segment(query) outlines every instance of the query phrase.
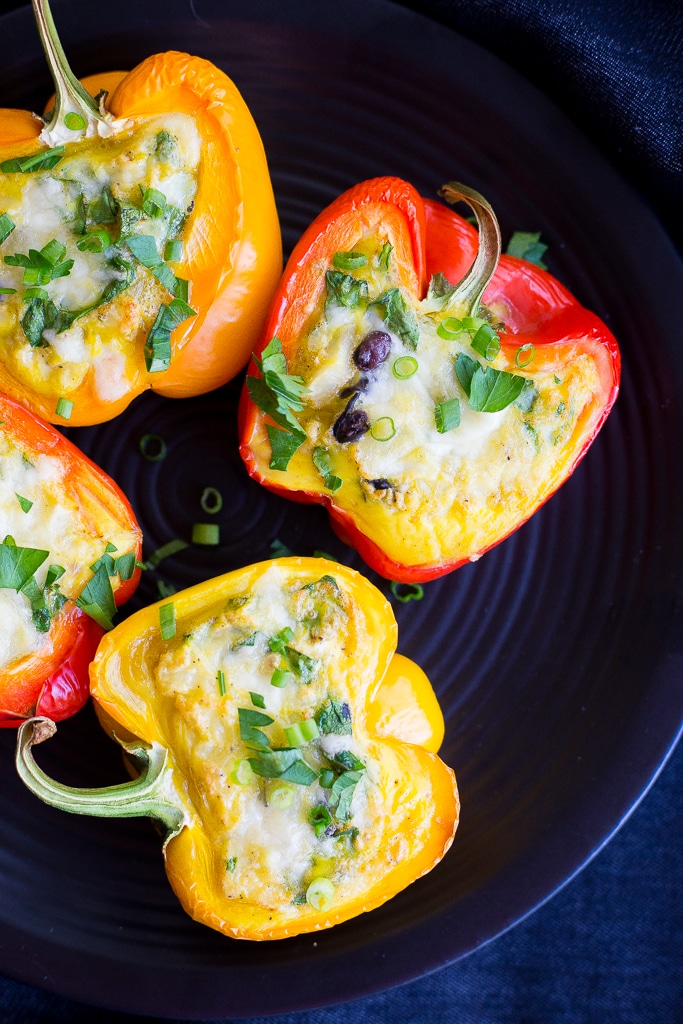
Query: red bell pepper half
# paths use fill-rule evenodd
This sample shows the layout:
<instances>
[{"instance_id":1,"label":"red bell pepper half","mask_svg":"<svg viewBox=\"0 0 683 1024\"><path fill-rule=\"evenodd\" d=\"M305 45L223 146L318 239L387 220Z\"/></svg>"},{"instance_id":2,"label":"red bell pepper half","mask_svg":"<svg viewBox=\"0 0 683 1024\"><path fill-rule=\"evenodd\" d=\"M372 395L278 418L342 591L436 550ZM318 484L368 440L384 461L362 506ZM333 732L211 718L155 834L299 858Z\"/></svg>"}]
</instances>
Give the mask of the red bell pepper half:
<instances>
[{"instance_id":1,"label":"red bell pepper half","mask_svg":"<svg viewBox=\"0 0 683 1024\"><path fill-rule=\"evenodd\" d=\"M142 536L129 502L111 478L54 428L11 399L0 394L0 606L0 727L10 727L37 713L59 721L81 709L89 694L89 665L117 607L130 597L139 583Z\"/></svg>"},{"instance_id":2,"label":"red bell pepper half","mask_svg":"<svg viewBox=\"0 0 683 1024\"><path fill-rule=\"evenodd\" d=\"M390 176L361 183L342 195L317 217L292 252L276 295L240 401L240 451L251 476L273 491L294 500L326 504L336 531L378 572L393 581L416 582L435 578L479 557L526 521L573 472L598 432L617 397L621 356L612 332L544 269L517 257L501 255L500 230L490 205L476 192L452 182L439 192L450 203L465 201L476 214L477 228L443 204L421 198L412 185Z\"/></svg>"}]
</instances>

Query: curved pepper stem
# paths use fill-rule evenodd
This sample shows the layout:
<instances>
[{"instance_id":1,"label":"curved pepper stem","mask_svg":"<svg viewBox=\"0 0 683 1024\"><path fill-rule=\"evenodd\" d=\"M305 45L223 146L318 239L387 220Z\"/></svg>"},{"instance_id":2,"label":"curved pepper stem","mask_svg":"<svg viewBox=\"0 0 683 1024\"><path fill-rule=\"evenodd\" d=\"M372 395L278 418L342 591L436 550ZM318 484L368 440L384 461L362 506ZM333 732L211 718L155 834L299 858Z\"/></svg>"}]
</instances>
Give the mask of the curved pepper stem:
<instances>
[{"instance_id":1,"label":"curved pepper stem","mask_svg":"<svg viewBox=\"0 0 683 1024\"><path fill-rule=\"evenodd\" d=\"M187 822L186 812L173 799L173 790L169 782L168 753L160 744L121 744L127 753L141 766L140 775L132 781L114 786L85 790L64 785L53 780L38 767L33 757L32 747L55 735L56 727L53 721L47 718L32 718L23 723L18 732L16 766L21 779L32 792L47 804L68 812L103 817L152 817L165 827L165 843L179 833Z\"/></svg>"},{"instance_id":2,"label":"curved pepper stem","mask_svg":"<svg viewBox=\"0 0 683 1024\"><path fill-rule=\"evenodd\" d=\"M457 286L456 291L458 299L466 304L470 316L476 315L480 300L497 267L501 252L501 234L497 219L492 208L485 198L475 191L460 183L450 181L437 191L439 195L451 204L464 200L472 209L476 217L479 231L479 242L477 255L471 268Z\"/></svg>"},{"instance_id":3,"label":"curved pepper stem","mask_svg":"<svg viewBox=\"0 0 683 1024\"><path fill-rule=\"evenodd\" d=\"M39 34L55 86L55 106L48 125L40 137L50 145L97 134L110 134L112 117L98 105L73 74L57 34L48 0L31 0Z\"/></svg>"}]
</instances>

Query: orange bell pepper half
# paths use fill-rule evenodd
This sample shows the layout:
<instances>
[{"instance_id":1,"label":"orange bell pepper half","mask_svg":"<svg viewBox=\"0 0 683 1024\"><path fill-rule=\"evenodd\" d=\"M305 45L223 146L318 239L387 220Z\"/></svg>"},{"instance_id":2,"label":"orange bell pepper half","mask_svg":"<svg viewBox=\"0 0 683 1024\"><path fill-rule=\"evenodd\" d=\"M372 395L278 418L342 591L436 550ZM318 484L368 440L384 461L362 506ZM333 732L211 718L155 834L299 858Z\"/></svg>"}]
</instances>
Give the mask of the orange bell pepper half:
<instances>
[{"instance_id":1,"label":"orange bell pepper half","mask_svg":"<svg viewBox=\"0 0 683 1024\"><path fill-rule=\"evenodd\" d=\"M59 721L81 709L89 695L89 664L116 608L132 595L140 579L141 533L129 503L113 481L57 431L10 398L0 395L0 454L3 468L0 490L0 726L15 726L31 715L40 714Z\"/></svg>"},{"instance_id":2,"label":"orange bell pepper half","mask_svg":"<svg viewBox=\"0 0 683 1024\"><path fill-rule=\"evenodd\" d=\"M282 558L244 568L179 593L126 619L103 639L91 669L91 693L102 724L143 770L133 782L93 792L60 786L36 767L30 748L54 733L54 724L34 718L19 732L16 767L28 787L45 802L68 811L106 816L151 815L165 827L164 855L168 877L184 908L193 918L231 937L258 940L276 939L325 928L377 907L436 865L451 845L460 806L453 773L436 754L443 732L443 719L428 678L411 660L395 653L398 629L390 605L376 588L355 571L324 559Z\"/></svg>"},{"instance_id":3,"label":"orange bell pepper half","mask_svg":"<svg viewBox=\"0 0 683 1024\"><path fill-rule=\"evenodd\" d=\"M333 527L381 576L404 583L431 580L479 557L526 521L572 473L593 441L617 397L620 373L620 352L611 331L546 271L521 259L502 255L498 221L484 197L455 182L440 190L447 202L466 201L476 213L478 230L448 207L422 198L407 182L394 178L378 178L349 189L318 216L295 247L277 291L240 402L240 451L250 475L270 490L296 501L323 503L329 510Z\"/></svg>"},{"instance_id":4,"label":"orange bell pepper half","mask_svg":"<svg viewBox=\"0 0 683 1024\"><path fill-rule=\"evenodd\" d=\"M199 395L226 383L245 365L258 338L269 299L282 271L280 230L264 149L254 120L235 84L209 61L174 51L151 56L128 73L109 72L78 82L71 73L56 35L47 0L36 0L38 25L56 86L55 106L43 123L24 111L0 110L0 388L52 422L85 425L112 419L146 388L171 397Z\"/></svg>"}]
</instances>

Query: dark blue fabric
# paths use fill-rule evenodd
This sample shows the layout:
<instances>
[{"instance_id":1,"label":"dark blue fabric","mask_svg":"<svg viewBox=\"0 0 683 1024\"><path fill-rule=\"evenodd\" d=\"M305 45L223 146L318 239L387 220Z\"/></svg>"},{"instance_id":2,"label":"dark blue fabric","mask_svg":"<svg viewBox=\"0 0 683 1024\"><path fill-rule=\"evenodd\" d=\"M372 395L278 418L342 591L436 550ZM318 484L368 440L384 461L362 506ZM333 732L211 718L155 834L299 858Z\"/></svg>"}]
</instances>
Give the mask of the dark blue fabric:
<instances>
[{"instance_id":1,"label":"dark blue fabric","mask_svg":"<svg viewBox=\"0 0 683 1024\"><path fill-rule=\"evenodd\" d=\"M469 957L436 974L396 990L342 1006L272 1018L282 1024L437 1024L683 1024L683 747L679 746L645 800L602 852L554 898L518 926ZM646 196L683 251L683 6L667 0L428 0L406 4L484 45L524 74L565 110L630 182ZM0 1021L4 1024L77 1024L95 1019L104 1023L152 1019L93 1009L8 979L0 981ZM671 318L679 319L675 302ZM264 1017L247 1023L262 1024Z\"/></svg>"}]
</instances>

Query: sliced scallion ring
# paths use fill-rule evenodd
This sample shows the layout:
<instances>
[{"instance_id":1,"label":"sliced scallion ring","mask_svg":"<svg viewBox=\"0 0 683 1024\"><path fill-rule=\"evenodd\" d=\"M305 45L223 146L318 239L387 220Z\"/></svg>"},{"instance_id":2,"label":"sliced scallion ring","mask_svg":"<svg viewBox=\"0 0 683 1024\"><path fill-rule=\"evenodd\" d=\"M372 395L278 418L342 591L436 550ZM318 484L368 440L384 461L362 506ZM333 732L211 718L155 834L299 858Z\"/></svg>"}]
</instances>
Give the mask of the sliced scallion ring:
<instances>
[{"instance_id":1,"label":"sliced scallion ring","mask_svg":"<svg viewBox=\"0 0 683 1024\"><path fill-rule=\"evenodd\" d=\"M329 910L332 904L335 891L335 887L329 878L319 877L313 880L308 887L306 893L306 901L317 911L325 911Z\"/></svg>"},{"instance_id":2,"label":"sliced scallion ring","mask_svg":"<svg viewBox=\"0 0 683 1024\"><path fill-rule=\"evenodd\" d=\"M333 264L337 269L344 270L351 270L360 268L367 265L367 258L364 253L356 252L349 252L339 251L334 254L333 260Z\"/></svg>"},{"instance_id":3,"label":"sliced scallion ring","mask_svg":"<svg viewBox=\"0 0 683 1024\"><path fill-rule=\"evenodd\" d=\"M230 777L231 781L238 785L247 785L254 779L254 773L249 760L245 758L236 762L231 772Z\"/></svg>"},{"instance_id":4,"label":"sliced scallion ring","mask_svg":"<svg viewBox=\"0 0 683 1024\"><path fill-rule=\"evenodd\" d=\"M145 434L140 438L139 445L139 449L142 455L149 461L155 462L163 460L167 453L167 447L165 441L159 435L151 434Z\"/></svg>"},{"instance_id":5,"label":"sliced scallion ring","mask_svg":"<svg viewBox=\"0 0 683 1024\"><path fill-rule=\"evenodd\" d=\"M446 317L440 323L437 328L437 335L445 340L454 340L463 330L463 322L455 317Z\"/></svg>"},{"instance_id":6,"label":"sliced scallion ring","mask_svg":"<svg viewBox=\"0 0 683 1024\"><path fill-rule=\"evenodd\" d=\"M393 419L388 416L383 416L376 420L372 425L370 429L370 433L373 438L378 441L387 441L396 435L396 428Z\"/></svg>"},{"instance_id":7,"label":"sliced scallion ring","mask_svg":"<svg viewBox=\"0 0 683 1024\"><path fill-rule=\"evenodd\" d=\"M294 795L294 790L292 786L279 782L267 790L267 800L268 804L279 809L286 809L292 804Z\"/></svg>"},{"instance_id":8,"label":"sliced scallion ring","mask_svg":"<svg viewBox=\"0 0 683 1024\"><path fill-rule=\"evenodd\" d=\"M416 372L418 368L418 361L412 356L401 356L395 360L392 366L392 371L395 377L399 379L407 379L413 376Z\"/></svg>"},{"instance_id":9,"label":"sliced scallion ring","mask_svg":"<svg viewBox=\"0 0 683 1024\"><path fill-rule=\"evenodd\" d=\"M533 361L535 353L535 347L532 343L528 343L521 346L517 351L515 359L516 365L520 367L526 367Z\"/></svg>"},{"instance_id":10,"label":"sliced scallion ring","mask_svg":"<svg viewBox=\"0 0 683 1024\"><path fill-rule=\"evenodd\" d=\"M216 488L210 487L206 487L203 491L200 500L200 504L203 511L210 515L216 514L221 510L223 502L222 495Z\"/></svg>"}]
</instances>

